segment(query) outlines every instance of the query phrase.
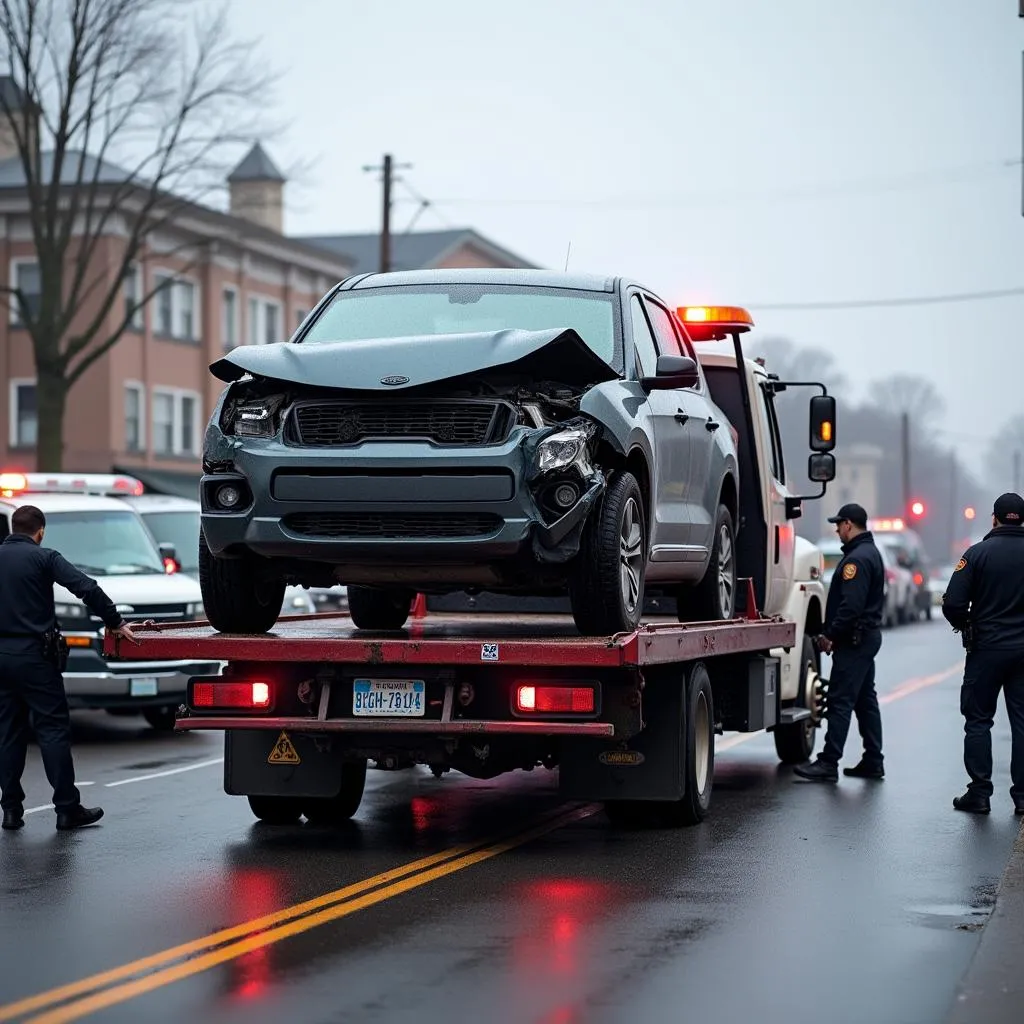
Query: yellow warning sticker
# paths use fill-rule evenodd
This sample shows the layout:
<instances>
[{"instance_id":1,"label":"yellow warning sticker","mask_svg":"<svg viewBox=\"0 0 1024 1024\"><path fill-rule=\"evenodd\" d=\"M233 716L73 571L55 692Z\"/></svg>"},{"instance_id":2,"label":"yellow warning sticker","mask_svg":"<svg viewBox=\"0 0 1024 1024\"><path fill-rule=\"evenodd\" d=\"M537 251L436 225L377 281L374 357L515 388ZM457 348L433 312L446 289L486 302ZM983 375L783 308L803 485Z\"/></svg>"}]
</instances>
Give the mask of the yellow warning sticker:
<instances>
[{"instance_id":1,"label":"yellow warning sticker","mask_svg":"<svg viewBox=\"0 0 1024 1024\"><path fill-rule=\"evenodd\" d=\"M268 758L268 763L273 764L300 764L300 758L292 742L286 732L282 731L279 736Z\"/></svg>"},{"instance_id":2,"label":"yellow warning sticker","mask_svg":"<svg viewBox=\"0 0 1024 1024\"><path fill-rule=\"evenodd\" d=\"M842 575L843 579L848 581L854 579L857 573L857 565L854 563L847 563L843 569Z\"/></svg>"}]
</instances>

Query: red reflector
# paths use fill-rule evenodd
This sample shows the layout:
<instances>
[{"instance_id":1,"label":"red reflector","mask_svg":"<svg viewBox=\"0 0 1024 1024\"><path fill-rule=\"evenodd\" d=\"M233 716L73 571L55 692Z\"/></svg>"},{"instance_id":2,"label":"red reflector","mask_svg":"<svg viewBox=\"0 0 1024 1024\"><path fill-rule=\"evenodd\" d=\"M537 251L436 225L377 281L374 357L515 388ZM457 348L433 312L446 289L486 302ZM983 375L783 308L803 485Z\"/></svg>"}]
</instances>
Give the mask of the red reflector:
<instances>
[{"instance_id":1,"label":"red reflector","mask_svg":"<svg viewBox=\"0 0 1024 1024\"><path fill-rule=\"evenodd\" d=\"M267 682L196 682L192 688L192 706L199 708L231 707L246 708L264 708L270 706L270 688Z\"/></svg>"},{"instance_id":2,"label":"red reflector","mask_svg":"<svg viewBox=\"0 0 1024 1024\"><path fill-rule=\"evenodd\" d=\"M924 580L923 574L919 572L914 574L914 583L919 586L923 584Z\"/></svg>"},{"instance_id":3,"label":"red reflector","mask_svg":"<svg viewBox=\"0 0 1024 1024\"><path fill-rule=\"evenodd\" d=\"M517 686L516 704L517 710L523 712L562 713L581 713L592 712L596 709L594 689L588 687L549 686L529 684Z\"/></svg>"}]
</instances>

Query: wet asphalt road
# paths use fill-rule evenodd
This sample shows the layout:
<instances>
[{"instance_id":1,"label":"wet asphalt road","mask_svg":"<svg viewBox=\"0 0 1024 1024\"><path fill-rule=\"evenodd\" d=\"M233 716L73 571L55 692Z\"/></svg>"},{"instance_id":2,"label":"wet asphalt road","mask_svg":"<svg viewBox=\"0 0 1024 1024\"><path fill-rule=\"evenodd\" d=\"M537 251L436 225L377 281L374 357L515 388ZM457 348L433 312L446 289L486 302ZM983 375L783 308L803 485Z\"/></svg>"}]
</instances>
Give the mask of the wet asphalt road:
<instances>
[{"instance_id":1,"label":"wet asphalt road","mask_svg":"<svg viewBox=\"0 0 1024 1024\"><path fill-rule=\"evenodd\" d=\"M514 843L545 814L562 808L552 774L539 770L480 783L452 773L437 781L428 772L370 773L362 808L341 832L302 826L277 829L255 824L245 801L222 794L219 736L156 734L131 719L78 715L76 762L86 804L101 803L108 813L99 827L79 833L57 834L38 755L32 750L25 786L31 813L22 832L0 834L0 1020L156 1022L415 1022L488 1020L488 1024L683 1020L935 1024L945 1017L1019 829L1008 794L1009 733L1002 707L995 732L996 786L993 815L982 819L953 812L950 799L963 790L958 692L962 650L943 623L934 621L887 632L879 664L889 776L882 784L845 779L836 787L803 783L777 764L771 737L720 737L712 814L701 827L676 831L616 832L599 809L584 806L576 818L503 852L492 841L511 832ZM52 990L350 885L348 899L292 917L294 933L249 940L247 929L108 977L94 990ZM484 843L480 854L423 866L402 878L376 879L377 889L356 884L463 843ZM4 1008L42 992L43 999L14 1018ZM854 729L846 764L859 753Z\"/></svg>"}]
</instances>

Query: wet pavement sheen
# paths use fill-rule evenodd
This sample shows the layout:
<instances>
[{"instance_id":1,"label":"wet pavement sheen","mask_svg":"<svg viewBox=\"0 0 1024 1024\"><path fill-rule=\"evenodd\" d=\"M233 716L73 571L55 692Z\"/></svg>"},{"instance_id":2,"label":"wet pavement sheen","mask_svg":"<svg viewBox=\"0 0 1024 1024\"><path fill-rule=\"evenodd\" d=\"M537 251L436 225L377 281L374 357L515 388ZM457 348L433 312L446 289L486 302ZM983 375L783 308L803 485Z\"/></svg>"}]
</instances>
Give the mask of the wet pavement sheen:
<instances>
[{"instance_id":1,"label":"wet pavement sheen","mask_svg":"<svg viewBox=\"0 0 1024 1024\"><path fill-rule=\"evenodd\" d=\"M933 621L886 632L879 664L888 777L882 784L844 778L837 787L803 783L778 764L770 736L720 738L711 816L697 828L668 831L615 831L600 810L519 846L319 925L81 1018L102 1021L302 1022L487 1020L489 1024L688 1020L932 1024L945 1018L1019 829L1008 794L1009 731L1001 708L994 735L996 793L989 819L955 813L950 800L964 789L957 673L940 677L962 660L962 649L943 623ZM50 808L32 813L21 833L0 834L0 1005L38 993L352 884L450 847L527 829L543 814L562 807L554 775L541 769L482 782L451 773L437 781L427 771L370 774L362 807L348 827L334 831L303 826L272 828L255 823L244 800L223 794L218 735L158 735L131 719L76 715L76 764L85 802L107 808L101 826L80 833L56 834ZM26 777L27 807L46 805L50 795L34 750ZM852 729L845 764L856 761L860 739Z\"/></svg>"}]
</instances>

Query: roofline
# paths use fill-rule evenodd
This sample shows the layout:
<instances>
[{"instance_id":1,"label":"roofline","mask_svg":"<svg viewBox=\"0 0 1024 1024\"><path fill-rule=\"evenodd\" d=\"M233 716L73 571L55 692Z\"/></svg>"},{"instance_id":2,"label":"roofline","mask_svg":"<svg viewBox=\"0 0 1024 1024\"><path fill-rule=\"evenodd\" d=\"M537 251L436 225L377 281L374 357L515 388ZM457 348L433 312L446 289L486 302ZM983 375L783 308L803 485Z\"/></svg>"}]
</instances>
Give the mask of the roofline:
<instances>
[{"instance_id":1,"label":"roofline","mask_svg":"<svg viewBox=\"0 0 1024 1024\"><path fill-rule=\"evenodd\" d=\"M475 245L483 250L488 254L507 262L517 262L521 265L517 267L495 269L547 269L529 262L507 249L491 242L474 229L468 228L462 231L459 236L437 255L432 262L431 267L437 269L437 263L466 243L467 238Z\"/></svg>"}]
</instances>

